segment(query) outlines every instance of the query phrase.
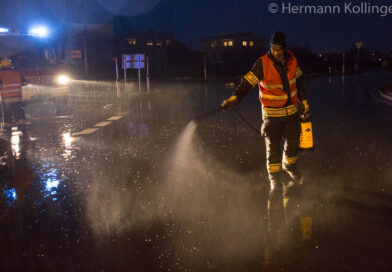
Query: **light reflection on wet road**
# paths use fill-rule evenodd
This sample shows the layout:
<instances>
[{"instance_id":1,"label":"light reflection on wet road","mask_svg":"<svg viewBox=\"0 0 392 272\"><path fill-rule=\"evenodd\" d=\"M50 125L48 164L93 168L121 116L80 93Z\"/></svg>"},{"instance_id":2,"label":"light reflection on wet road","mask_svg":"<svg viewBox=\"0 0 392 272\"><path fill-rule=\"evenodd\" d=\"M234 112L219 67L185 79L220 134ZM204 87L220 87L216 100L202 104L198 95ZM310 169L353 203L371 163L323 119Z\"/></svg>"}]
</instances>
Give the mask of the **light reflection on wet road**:
<instances>
[{"instance_id":1,"label":"light reflection on wet road","mask_svg":"<svg viewBox=\"0 0 392 272\"><path fill-rule=\"evenodd\" d=\"M216 112L217 105L232 92L230 82L178 82L155 84L151 93L137 93L137 84L131 83L118 89L114 83L96 82L76 82L68 89L53 89L30 86L26 111L31 142L18 160L10 159L1 169L2 195L0 213L1 271L263 271L266 231L266 206L268 191L263 139L246 126L233 112ZM308 183L306 193L313 201L313 235L306 248L288 248L287 261L291 271L365 271L388 271L392 266L390 246L392 239L391 223L392 205L392 167L390 163L392 128L392 108L372 96L374 87L386 81L390 74L369 73L356 76L310 78L307 83L313 121L316 151L301 155L300 166ZM260 126L260 110L256 90L238 106L238 110L256 127Z\"/></svg>"}]
</instances>

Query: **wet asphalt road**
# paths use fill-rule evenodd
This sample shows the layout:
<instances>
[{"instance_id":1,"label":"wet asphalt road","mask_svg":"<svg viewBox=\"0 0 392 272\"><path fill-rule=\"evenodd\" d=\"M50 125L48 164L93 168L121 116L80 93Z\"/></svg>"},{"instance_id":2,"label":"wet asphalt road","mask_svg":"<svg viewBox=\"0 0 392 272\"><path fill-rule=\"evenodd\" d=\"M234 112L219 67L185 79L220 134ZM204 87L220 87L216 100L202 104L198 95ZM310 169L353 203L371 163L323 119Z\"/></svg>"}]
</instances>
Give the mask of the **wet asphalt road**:
<instances>
[{"instance_id":1,"label":"wet asphalt road","mask_svg":"<svg viewBox=\"0 0 392 272\"><path fill-rule=\"evenodd\" d=\"M152 85L151 93L139 93L135 83L120 86L107 82L75 82L68 88L55 89L39 86L30 86L25 89L28 130L31 141L24 151L18 151L17 140L12 140L14 155L4 159L0 170L2 191L0 214L0 271L264 271L264 257L266 245L266 207L268 192L264 140L239 119L233 111L223 112L218 110L219 102L231 94L234 85L227 81L208 82L175 81ZM312 239L306 242L306 247L286 246L287 271L392 271L392 167L391 162L392 108L377 97L375 88L388 81L390 74L373 72L343 77L315 77L307 79L307 86L314 128L315 152L301 154L299 165L307 183L306 192L313 219ZM260 108L256 91L252 91L237 108L257 129L261 124ZM2 140L2 154L8 145Z\"/></svg>"}]
</instances>

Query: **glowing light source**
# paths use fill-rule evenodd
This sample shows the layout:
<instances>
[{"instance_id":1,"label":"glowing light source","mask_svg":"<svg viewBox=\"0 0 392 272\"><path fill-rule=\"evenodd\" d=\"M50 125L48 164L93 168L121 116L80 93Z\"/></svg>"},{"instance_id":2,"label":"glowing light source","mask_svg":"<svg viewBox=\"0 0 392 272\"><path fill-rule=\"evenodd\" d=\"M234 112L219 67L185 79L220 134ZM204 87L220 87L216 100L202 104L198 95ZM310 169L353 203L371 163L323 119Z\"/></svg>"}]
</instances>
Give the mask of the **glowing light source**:
<instances>
[{"instance_id":1,"label":"glowing light source","mask_svg":"<svg viewBox=\"0 0 392 272\"><path fill-rule=\"evenodd\" d=\"M0 27L0 33L8 33L9 31L9 29L8 28Z\"/></svg>"},{"instance_id":2,"label":"glowing light source","mask_svg":"<svg viewBox=\"0 0 392 272\"><path fill-rule=\"evenodd\" d=\"M57 189L57 186L58 188L60 182L58 182L60 181L55 179L53 180L49 178L46 182L45 187L47 191L51 192L53 190Z\"/></svg>"},{"instance_id":3,"label":"glowing light source","mask_svg":"<svg viewBox=\"0 0 392 272\"><path fill-rule=\"evenodd\" d=\"M11 149L13 154L16 159L19 159L21 155L20 136L21 138L22 132L18 131L13 131L12 133L10 143L11 141Z\"/></svg>"},{"instance_id":4,"label":"glowing light source","mask_svg":"<svg viewBox=\"0 0 392 272\"><path fill-rule=\"evenodd\" d=\"M35 36L43 37L47 37L49 35L49 31L48 28L47 28L43 26L36 26L38 27L34 27L30 29L29 34Z\"/></svg>"},{"instance_id":5,"label":"glowing light source","mask_svg":"<svg viewBox=\"0 0 392 272\"><path fill-rule=\"evenodd\" d=\"M70 79L67 75L59 75L56 80L58 84L63 85L65 85L69 83Z\"/></svg>"},{"instance_id":6,"label":"glowing light source","mask_svg":"<svg viewBox=\"0 0 392 272\"><path fill-rule=\"evenodd\" d=\"M71 137L70 133L65 133L63 134L63 138L65 146L66 147L70 147L72 143L73 138Z\"/></svg>"},{"instance_id":7,"label":"glowing light source","mask_svg":"<svg viewBox=\"0 0 392 272\"><path fill-rule=\"evenodd\" d=\"M12 189L8 189L4 191L5 194L7 199L10 200L17 200L17 196L16 189L14 188L10 188Z\"/></svg>"}]
</instances>

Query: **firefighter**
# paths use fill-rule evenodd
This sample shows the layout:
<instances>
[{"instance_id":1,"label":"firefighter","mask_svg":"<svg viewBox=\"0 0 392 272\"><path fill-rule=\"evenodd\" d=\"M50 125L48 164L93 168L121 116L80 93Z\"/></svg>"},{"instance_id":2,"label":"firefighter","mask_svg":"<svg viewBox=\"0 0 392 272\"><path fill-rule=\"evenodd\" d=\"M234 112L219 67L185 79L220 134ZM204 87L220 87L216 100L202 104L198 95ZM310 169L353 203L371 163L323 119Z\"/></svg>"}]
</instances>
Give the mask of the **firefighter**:
<instances>
[{"instance_id":1,"label":"firefighter","mask_svg":"<svg viewBox=\"0 0 392 272\"><path fill-rule=\"evenodd\" d=\"M10 60L6 58L0 59L0 83L1 89L0 89L3 112L4 123L3 124L3 128L8 137L11 133L12 122L14 118L18 128L22 133L22 139L27 141L26 124L25 115L22 100L22 86L26 86L26 81L24 77L13 67Z\"/></svg>"},{"instance_id":2,"label":"firefighter","mask_svg":"<svg viewBox=\"0 0 392 272\"><path fill-rule=\"evenodd\" d=\"M271 38L269 51L258 59L254 64L252 68L243 78L231 97L222 102L221 107L225 109L230 109L240 102L243 97L257 85L259 86L259 99L262 105L263 123L261 131L265 139L268 175L270 183L270 188L268 205L269 231L277 233L282 233L280 229L284 222L281 216L284 214L283 191L284 186L282 176L282 170L286 171L290 177L290 184L287 188L302 184L302 175L298 170L296 164L299 151L300 129L300 119L299 114L307 112L309 109L306 93L304 89L302 71L294 54L286 48L285 34L280 32L275 32Z\"/></svg>"}]
</instances>

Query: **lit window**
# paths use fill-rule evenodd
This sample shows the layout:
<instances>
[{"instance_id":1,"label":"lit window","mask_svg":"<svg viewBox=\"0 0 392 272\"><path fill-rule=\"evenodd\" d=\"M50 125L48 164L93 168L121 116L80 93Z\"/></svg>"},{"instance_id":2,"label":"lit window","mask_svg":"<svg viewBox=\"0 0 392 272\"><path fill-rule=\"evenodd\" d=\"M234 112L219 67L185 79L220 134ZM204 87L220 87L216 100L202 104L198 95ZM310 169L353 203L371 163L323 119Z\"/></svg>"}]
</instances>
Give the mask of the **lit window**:
<instances>
[{"instance_id":1,"label":"lit window","mask_svg":"<svg viewBox=\"0 0 392 272\"><path fill-rule=\"evenodd\" d=\"M158 41L157 44L157 46L162 46L164 44L160 41Z\"/></svg>"},{"instance_id":2,"label":"lit window","mask_svg":"<svg viewBox=\"0 0 392 272\"><path fill-rule=\"evenodd\" d=\"M214 47L214 43L211 43L211 47L213 48Z\"/></svg>"},{"instance_id":3,"label":"lit window","mask_svg":"<svg viewBox=\"0 0 392 272\"><path fill-rule=\"evenodd\" d=\"M153 42L151 41L150 41L145 44L148 46L153 46Z\"/></svg>"},{"instance_id":4,"label":"lit window","mask_svg":"<svg viewBox=\"0 0 392 272\"><path fill-rule=\"evenodd\" d=\"M170 40L166 40L166 46L171 46L172 45L172 41Z\"/></svg>"},{"instance_id":5,"label":"lit window","mask_svg":"<svg viewBox=\"0 0 392 272\"><path fill-rule=\"evenodd\" d=\"M132 45L136 45L136 39L129 39L129 44Z\"/></svg>"},{"instance_id":6,"label":"lit window","mask_svg":"<svg viewBox=\"0 0 392 272\"><path fill-rule=\"evenodd\" d=\"M249 46L254 46L254 42L253 41L249 41Z\"/></svg>"},{"instance_id":7,"label":"lit window","mask_svg":"<svg viewBox=\"0 0 392 272\"><path fill-rule=\"evenodd\" d=\"M242 46L246 47L247 45L247 41L242 41Z\"/></svg>"},{"instance_id":8,"label":"lit window","mask_svg":"<svg viewBox=\"0 0 392 272\"><path fill-rule=\"evenodd\" d=\"M229 47L233 46L233 40L223 40L223 46L225 47Z\"/></svg>"}]
</instances>

